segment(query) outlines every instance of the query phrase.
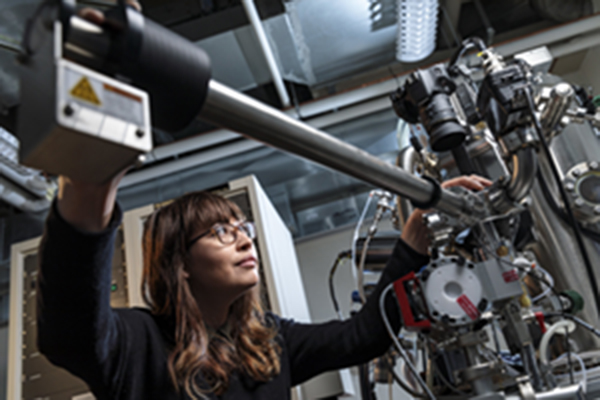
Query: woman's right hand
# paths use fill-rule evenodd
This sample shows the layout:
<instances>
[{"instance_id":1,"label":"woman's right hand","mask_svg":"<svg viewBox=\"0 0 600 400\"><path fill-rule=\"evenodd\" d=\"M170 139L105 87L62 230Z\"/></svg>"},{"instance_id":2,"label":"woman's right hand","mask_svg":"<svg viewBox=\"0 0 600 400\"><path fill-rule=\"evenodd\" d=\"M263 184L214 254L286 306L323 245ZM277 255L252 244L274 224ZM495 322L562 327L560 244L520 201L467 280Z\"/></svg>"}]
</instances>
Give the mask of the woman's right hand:
<instances>
[{"instance_id":1,"label":"woman's right hand","mask_svg":"<svg viewBox=\"0 0 600 400\"><path fill-rule=\"evenodd\" d=\"M114 177L108 182L100 184L77 181L65 176L60 176L57 200L58 213L70 224L78 229L88 232L98 232L107 227L110 222L113 212L119 183L129 168L127 168Z\"/></svg>"},{"instance_id":2,"label":"woman's right hand","mask_svg":"<svg viewBox=\"0 0 600 400\"><path fill-rule=\"evenodd\" d=\"M87 7L79 10L79 16L89 21L98 25L102 25L105 21L104 13L96 9ZM141 6L137 0L126 0L126 3L134 8L141 13Z\"/></svg>"}]
</instances>

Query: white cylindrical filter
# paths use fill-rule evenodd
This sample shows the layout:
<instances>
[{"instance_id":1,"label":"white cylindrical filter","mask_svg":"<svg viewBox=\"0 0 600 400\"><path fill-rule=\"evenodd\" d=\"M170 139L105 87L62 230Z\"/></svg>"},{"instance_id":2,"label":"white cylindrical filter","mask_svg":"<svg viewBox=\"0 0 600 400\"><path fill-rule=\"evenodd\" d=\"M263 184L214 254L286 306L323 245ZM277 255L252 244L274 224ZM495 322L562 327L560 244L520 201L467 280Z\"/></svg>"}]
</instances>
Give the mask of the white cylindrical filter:
<instances>
[{"instance_id":1,"label":"white cylindrical filter","mask_svg":"<svg viewBox=\"0 0 600 400\"><path fill-rule=\"evenodd\" d=\"M437 20L438 8L438 0L398 0L398 31L396 57L400 62L414 62L419 61L427 57L434 51L436 43Z\"/></svg>"}]
</instances>

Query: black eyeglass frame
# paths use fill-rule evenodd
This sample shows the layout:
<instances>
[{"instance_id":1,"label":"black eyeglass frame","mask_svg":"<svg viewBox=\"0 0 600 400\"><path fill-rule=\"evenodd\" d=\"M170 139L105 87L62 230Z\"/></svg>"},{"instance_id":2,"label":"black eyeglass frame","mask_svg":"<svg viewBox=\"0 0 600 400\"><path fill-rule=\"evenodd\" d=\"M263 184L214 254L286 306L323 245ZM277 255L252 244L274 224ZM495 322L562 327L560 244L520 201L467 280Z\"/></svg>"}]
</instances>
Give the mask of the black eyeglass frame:
<instances>
[{"instance_id":1,"label":"black eyeglass frame","mask_svg":"<svg viewBox=\"0 0 600 400\"><path fill-rule=\"evenodd\" d=\"M252 240L256 238L256 227L254 223L250 221L242 221L235 224L227 223L218 223L214 224L211 228L204 232L198 235L192 239L187 243L187 250L189 250L193 244L202 238L210 234L214 234L221 243L225 245L233 243L237 240L237 236L240 231L244 233L248 237ZM230 242L223 242L221 237L216 230L218 227L222 227L224 226L231 226L233 229L233 240ZM250 229L244 228L240 228L243 226L250 226Z\"/></svg>"}]
</instances>

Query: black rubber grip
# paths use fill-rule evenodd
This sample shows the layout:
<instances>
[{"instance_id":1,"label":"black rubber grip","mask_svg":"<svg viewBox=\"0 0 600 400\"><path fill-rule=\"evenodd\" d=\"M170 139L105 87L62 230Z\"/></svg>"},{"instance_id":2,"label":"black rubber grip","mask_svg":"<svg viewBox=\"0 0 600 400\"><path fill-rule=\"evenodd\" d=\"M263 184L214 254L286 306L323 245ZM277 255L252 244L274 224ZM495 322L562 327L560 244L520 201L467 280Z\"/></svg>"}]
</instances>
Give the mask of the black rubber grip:
<instances>
[{"instance_id":1,"label":"black rubber grip","mask_svg":"<svg viewBox=\"0 0 600 400\"><path fill-rule=\"evenodd\" d=\"M441 198L442 194L442 188L439 182L433 178L428 176L421 176L421 178L430 182L434 185L434 189L430 200L426 202L418 202L411 200L412 205L417 208L422 209L429 209L435 207L439 202Z\"/></svg>"},{"instance_id":2,"label":"black rubber grip","mask_svg":"<svg viewBox=\"0 0 600 400\"><path fill-rule=\"evenodd\" d=\"M176 132L186 127L198 115L205 100L211 75L210 58L201 48L179 35L143 16L129 7L125 8L116 7L105 14L108 20L112 21L112 25L122 27L113 33L110 60L114 74L124 76L135 86L149 93L152 119L152 125L168 132Z\"/></svg>"}]
</instances>

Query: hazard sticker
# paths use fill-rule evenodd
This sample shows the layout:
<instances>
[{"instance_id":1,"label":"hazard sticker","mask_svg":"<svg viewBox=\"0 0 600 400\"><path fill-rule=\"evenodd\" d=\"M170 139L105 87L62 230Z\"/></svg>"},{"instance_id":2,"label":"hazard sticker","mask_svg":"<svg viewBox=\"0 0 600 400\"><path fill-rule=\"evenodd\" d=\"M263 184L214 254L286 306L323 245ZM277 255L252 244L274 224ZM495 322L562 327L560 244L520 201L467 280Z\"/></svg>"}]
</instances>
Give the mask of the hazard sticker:
<instances>
[{"instance_id":1,"label":"hazard sticker","mask_svg":"<svg viewBox=\"0 0 600 400\"><path fill-rule=\"evenodd\" d=\"M70 95L78 99L88 102L97 106L101 106L101 102L94 89L87 77L83 76L78 82L70 91Z\"/></svg>"},{"instance_id":2,"label":"hazard sticker","mask_svg":"<svg viewBox=\"0 0 600 400\"><path fill-rule=\"evenodd\" d=\"M507 283L513 282L519 280L519 276L517 271L516 269L512 269L512 270L504 272L502 275L504 281Z\"/></svg>"},{"instance_id":3,"label":"hazard sticker","mask_svg":"<svg viewBox=\"0 0 600 400\"><path fill-rule=\"evenodd\" d=\"M459 296L456 301L463 310L471 320L476 320L479 316L480 315L479 311L467 296L463 294L463 295Z\"/></svg>"}]
</instances>

